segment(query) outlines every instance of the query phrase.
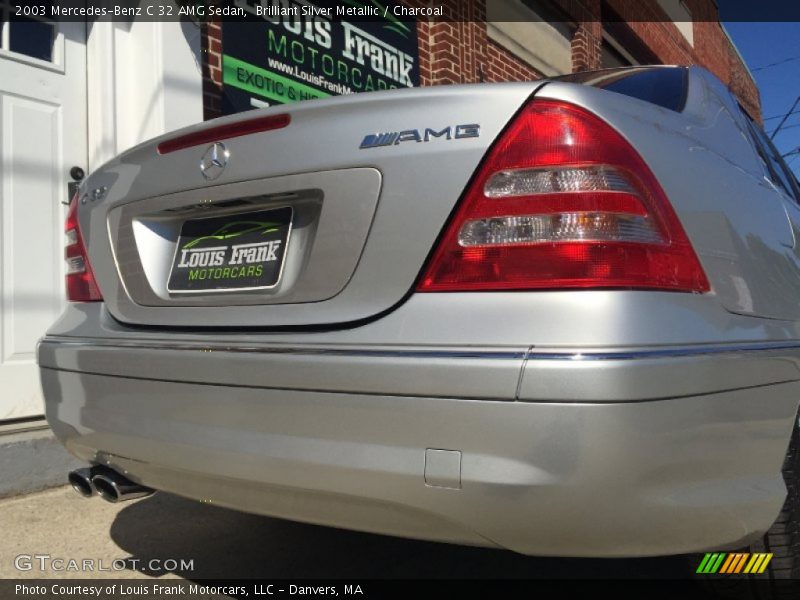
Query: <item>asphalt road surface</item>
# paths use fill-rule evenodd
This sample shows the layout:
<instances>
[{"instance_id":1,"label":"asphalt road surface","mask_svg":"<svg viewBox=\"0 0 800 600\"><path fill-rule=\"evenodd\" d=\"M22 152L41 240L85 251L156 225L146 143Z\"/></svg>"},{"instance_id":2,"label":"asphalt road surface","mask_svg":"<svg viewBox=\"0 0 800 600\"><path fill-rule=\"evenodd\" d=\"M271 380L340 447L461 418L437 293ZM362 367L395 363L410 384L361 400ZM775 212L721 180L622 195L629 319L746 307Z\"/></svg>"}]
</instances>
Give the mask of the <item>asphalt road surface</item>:
<instances>
[{"instance_id":1,"label":"asphalt road surface","mask_svg":"<svg viewBox=\"0 0 800 600\"><path fill-rule=\"evenodd\" d=\"M525 578L529 577L554 578L683 578L691 576L692 564L684 558L620 560L585 560L524 557L510 552L414 541L295 523L233 511L164 494L120 504L110 504L98 498L84 499L66 487L0 501L0 578L74 577L179 578L194 580L213 578ZM66 570L69 559L94 561L95 572ZM150 570L147 565L174 566L167 559L191 561L191 568L178 566L170 572ZM34 557L48 555L47 560ZM102 566L110 571L97 571Z\"/></svg>"}]
</instances>

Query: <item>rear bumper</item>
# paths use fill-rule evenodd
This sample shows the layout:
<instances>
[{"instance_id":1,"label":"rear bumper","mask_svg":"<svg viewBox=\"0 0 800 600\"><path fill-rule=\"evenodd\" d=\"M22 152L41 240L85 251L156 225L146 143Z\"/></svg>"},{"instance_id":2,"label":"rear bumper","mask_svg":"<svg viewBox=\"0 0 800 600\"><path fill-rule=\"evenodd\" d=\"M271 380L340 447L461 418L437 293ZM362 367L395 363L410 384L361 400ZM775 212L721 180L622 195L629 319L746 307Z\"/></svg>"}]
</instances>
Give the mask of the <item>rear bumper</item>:
<instances>
[{"instance_id":1,"label":"rear bumper","mask_svg":"<svg viewBox=\"0 0 800 600\"><path fill-rule=\"evenodd\" d=\"M251 512L380 533L506 548L528 554L574 556L637 556L670 554L734 547L765 531L775 519L785 496L781 465L797 411L800 390L793 361L764 351L729 353L665 353L584 361L506 349L370 351L340 348L336 352L291 348L156 347L152 344L49 338L40 345L39 355L49 423L70 451L87 461L108 463L147 486Z\"/></svg>"}]
</instances>

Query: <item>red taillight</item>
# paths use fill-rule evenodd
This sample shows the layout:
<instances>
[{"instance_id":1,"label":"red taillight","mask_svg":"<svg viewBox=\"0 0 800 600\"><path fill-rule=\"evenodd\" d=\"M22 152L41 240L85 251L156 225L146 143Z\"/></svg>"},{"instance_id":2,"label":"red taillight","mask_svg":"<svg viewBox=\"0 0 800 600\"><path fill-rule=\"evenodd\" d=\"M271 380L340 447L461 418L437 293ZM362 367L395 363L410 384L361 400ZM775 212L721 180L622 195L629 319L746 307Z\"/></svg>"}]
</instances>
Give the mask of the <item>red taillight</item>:
<instances>
[{"instance_id":1,"label":"red taillight","mask_svg":"<svg viewBox=\"0 0 800 600\"><path fill-rule=\"evenodd\" d=\"M623 137L594 114L568 103L537 99L526 106L488 154L447 227L416 289L425 292L444 291L602 288L654 289L690 292L707 292L710 288L706 276L677 217L657 180L639 155Z\"/></svg>"},{"instance_id":2,"label":"red taillight","mask_svg":"<svg viewBox=\"0 0 800 600\"><path fill-rule=\"evenodd\" d=\"M291 118L289 114L278 114L265 116L228 124L220 125L161 142L157 147L157 153L164 154L201 144L213 142L276 129L284 128L289 125Z\"/></svg>"},{"instance_id":3,"label":"red taillight","mask_svg":"<svg viewBox=\"0 0 800 600\"><path fill-rule=\"evenodd\" d=\"M77 216L78 202L77 193L71 200L65 226L66 293L68 301L81 302L101 301L102 297L93 275L86 251Z\"/></svg>"}]
</instances>

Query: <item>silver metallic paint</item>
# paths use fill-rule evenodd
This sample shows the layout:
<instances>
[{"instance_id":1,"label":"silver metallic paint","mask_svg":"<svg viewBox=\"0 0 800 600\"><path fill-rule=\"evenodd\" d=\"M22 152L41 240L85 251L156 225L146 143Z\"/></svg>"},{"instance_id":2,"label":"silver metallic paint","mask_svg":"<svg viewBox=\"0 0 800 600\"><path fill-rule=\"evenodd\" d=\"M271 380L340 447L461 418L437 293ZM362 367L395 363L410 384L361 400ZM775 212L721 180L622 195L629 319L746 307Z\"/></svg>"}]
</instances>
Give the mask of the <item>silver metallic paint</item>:
<instances>
[{"instance_id":1,"label":"silver metallic paint","mask_svg":"<svg viewBox=\"0 0 800 600\"><path fill-rule=\"evenodd\" d=\"M686 110L679 114L610 92L560 82L452 87L372 94L280 107L293 113L291 127L231 141L237 157L214 186L200 186L196 163L204 147L155 156L155 141L138 146L91 175L82 189L108 187L104 200L81 207L79 218L106 303L71 304L39 347L48 418L58 437L80 458L122 468L138 483L244 510L369 531L503 547L531 554L610 556L663 554L738 547L770 527L786 492L779 472L800 401L800 262L794 230L798 212L768 181L742 128L742 116L722 85L700 69L692 68ZM488 145L532 93L586 106L619 130L640 152L665 189L711 280L713 291L703 295L637 291L589 291L408 294L435 239ZM231 296L229 306L215 306L217 297L184 307L158 294L158 276L140 277L134 289L121 286L111 249L122 213L145 220L150 210L237 196L239 187L327 200L348 188L347 180L308 183L324 174L369 171L380 173L380 192L364 243L357 240L341 259L351 270L332 268L309 279L307 296L298 283L283 298ZM356 150L364 132L414 128L421 114L428 122L481 122L481 139ZM425 486L424 456L428 448L462 452L461 490ZM128 241L125 251L131 274L145 244Z\"/></svg>"},{"instance_id":2,"label":"silver metallic paint","mask_svg":"<svg viewBox=\"0 0 800 600\"><path fill-rule=\"evenodd\" d=\"M454 89L443 87L340 97L332 100L302 102L279 109L292 115L287 128L236 138L224 142L236 159L211 186L193 174L206 145L160 155L154 150L163 137L131 149L86 178L86 186L105 185L110 189L104 201L78 214L100 289L112 314L119 320L134 324L200 326L284 326L357 320L387 310L403 298L413 284L434 240L490 143L540 83L519 83ZM294 304L249 309L239 305L220 308L218 297L206 297L204 309L196 298L164 302L157 290L123 289L109 247L109 238L126 237L125 221L116 216L122 206L133 212L173 200L190 204L251 194L253 189L275 194L318 189L323 210L329 197L367 201L355 192L355 173L366 168L380 172L381 191L363 250L344 258L358 261L358 266L339 294L321 298L301 293ZM434 125L438 118L443 124L481 122L481 137L379 148L366 152L357 149L365 131L406 129L423 119L422 125ZM328 289L334 276L324 271L306 279L305 285ZM338 208L331 216L345 223L359 213L358 207L345 211ZM302 260L287 258L286 271L302 268ZM240 121L254 116L250 113L222 119L217 123ZM125 253L126 268L136 270L136 256ZM189 133L201 127L191 127L179 133ZM326 173L330 175L326 181L317 181Z\"/></svg>"},{"instance_id":3,"label":"silver metallic paint","mask_svg":"<svg viewBox=\"0 0 800 600\"><path fill-rule=\"evenodd\" d=\"M396 535L503 547L526 554L584 556L641 556L738 547L770 526L786 494L779 471L797 407L798 384L766 386L755 396L749 389L656 402L618 403L538 403L312 392L282 389L240 388L112 377L43 368L49 422L71 452L86 460L120 468L132 479L147 486L243 510L298 520ZM429 487L423 479L425 448L462 451L461 490Z\"/></svg>"}]
</instances>

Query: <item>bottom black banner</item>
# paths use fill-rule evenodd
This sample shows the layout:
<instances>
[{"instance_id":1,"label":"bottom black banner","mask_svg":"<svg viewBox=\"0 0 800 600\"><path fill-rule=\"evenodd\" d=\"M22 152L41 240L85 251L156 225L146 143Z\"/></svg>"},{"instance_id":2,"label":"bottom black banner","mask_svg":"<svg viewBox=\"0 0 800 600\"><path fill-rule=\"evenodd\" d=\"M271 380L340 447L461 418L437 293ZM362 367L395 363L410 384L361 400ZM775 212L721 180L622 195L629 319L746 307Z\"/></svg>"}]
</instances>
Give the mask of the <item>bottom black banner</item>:
<instances>
[{"instance_id":1,"label":"bottom black banner","mask_svg":"<svg viewBox=\"0 0 800 600\"><path fill-rule=\"evenodd\" d=\"M651 580L643 579L621 580L553 580L541 579L491 580L308 580L196 580L164 579L157 581L126 579L78 579L0 580L0 599L16 598L64 600L103 599L140 600L181 598L206 600L230 598L273 599L324 597L330 598L377 599L407 598L422 595L445 599L454 598L464 599L497 597L508 598L545 598L600 597L656 599L717 598L775 600L800 597L800 580L776 581L713 577L699 580Z\"/></svg>"}]
</instances>

